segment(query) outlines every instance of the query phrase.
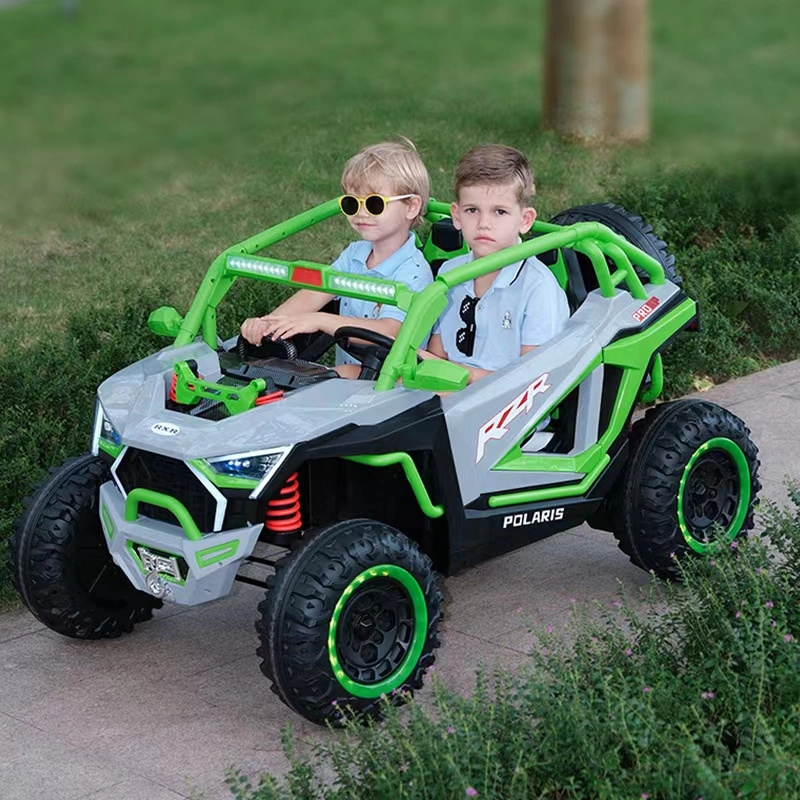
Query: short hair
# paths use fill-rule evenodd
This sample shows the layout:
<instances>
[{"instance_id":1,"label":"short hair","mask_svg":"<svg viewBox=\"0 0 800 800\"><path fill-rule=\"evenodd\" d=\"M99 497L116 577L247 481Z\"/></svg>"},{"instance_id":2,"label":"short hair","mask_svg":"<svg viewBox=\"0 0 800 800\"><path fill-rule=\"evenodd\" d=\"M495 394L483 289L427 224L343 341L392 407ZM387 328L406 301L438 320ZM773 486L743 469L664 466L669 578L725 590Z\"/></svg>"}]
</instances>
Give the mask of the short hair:
<instances>
[{"instance_id":1,"label":"short hair","mask_svg":"<svg viewBox=\"0 0 800 800\"><path fill-rule=\"evenodd\" d=\"M399 142L384 142L364 147L345 164L341 180L342 188L346 191L352 190L356 191L367 190L371 185L384 179L388 181L393 195L414 194L421 197L420 213L411 224L416 225L425 213L430 195L430 179L426 168L414 145L410 140L404 138Z\"/></svg>"},{"instance_id":2,"label":"short hair","mask_svg":"<svg viewBox=\"0 0 800 800\"><path fill-rule=\"evenodd\" d=\"M514 186L520 205L526 205L535 192L532 169L526 157L520 151L508 146L496 144L485 144L474 148L465 154L459 161L456 168L455 193L457 199L461 189L466 186Z\"/></svg>"}]
</instances>

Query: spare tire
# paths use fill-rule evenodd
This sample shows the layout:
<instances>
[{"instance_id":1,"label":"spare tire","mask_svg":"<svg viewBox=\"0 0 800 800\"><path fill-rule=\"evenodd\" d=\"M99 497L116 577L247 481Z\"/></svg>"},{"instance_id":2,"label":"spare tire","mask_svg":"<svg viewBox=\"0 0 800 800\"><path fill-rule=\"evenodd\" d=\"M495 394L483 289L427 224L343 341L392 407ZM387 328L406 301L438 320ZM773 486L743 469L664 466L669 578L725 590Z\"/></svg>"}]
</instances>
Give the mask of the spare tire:
<instances>
[{"instance_id":1,"label":"spare tire","mask_svg":"<svg viewBox=\"0 0 800 800\"><path fill-rule=\"evenodd\" d=\"M682 285L682 279L675 267L675 257L668 251L666 243L657 237L650 226L641 217L630 212L621 206L609 203L579 206L561 212L551 219L551 223L565 226L580 222L598 222L606 226L658 261L663 268L667 279L678 285ZM589 257L565 247L562 251L567 269L569 285L567 291L571 311L575 310L584 300L588 292L598 288L596 276ZM649 276L643 269L635 268L643 283L649 282Z\"/></svg>"}]
</instances>

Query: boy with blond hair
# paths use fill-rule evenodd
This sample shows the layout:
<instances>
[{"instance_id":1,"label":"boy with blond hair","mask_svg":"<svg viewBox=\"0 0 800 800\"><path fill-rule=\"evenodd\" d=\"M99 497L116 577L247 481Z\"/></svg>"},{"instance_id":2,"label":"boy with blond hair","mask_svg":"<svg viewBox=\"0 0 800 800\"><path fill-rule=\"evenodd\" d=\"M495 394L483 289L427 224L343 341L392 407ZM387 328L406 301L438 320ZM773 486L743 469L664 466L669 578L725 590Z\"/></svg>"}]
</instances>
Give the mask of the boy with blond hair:
<instances>
[{"instance_id":1,"label":"boy with blond hair","mask_svg":"<svg viewBox=\"0 0 800 800\"><path fill-rule=\"evenodd\" d=\"M451 288L448 304L433 329L427 351L434 356L460 363L468 369L470 383L513 362L560 332L569 317L567 297L550 270L535 257L530 257ZM519 243L521 235L529 231L537 215L529 201L534 191L532 170L525 156L514 148L496 144L478 146L461 157L456 169L455 192L457 200L451 206L452 222L461 232L471 252L444 262L439 274Z\"/></svg>"},{"instance_id":2,"label":"boy with blond hair","mask_svg":"<svg viewBox=\"0 0 800 800\"><path fill-rule=\"evenodd\" d=\"M361 241L351 243L332 264L332 269L361 276L368 275L404 283L414 291L419 291L433 281L430 267L416 246L411 228L418 223L425 211L429 199L430 183L426 168L412 142L385 142L365 147L346 163L341 180L344 195L339 198L340 207L350 225L361 237ZM395 338L405 315L399 308L368 300L341 298L339 315L320 311L335 295L302 288L270 313L263 316L245 320L241 327L241 335L256 346L267 336L277 339L321 331L331 335L341 326L357 326ZM357 377L356 360L339 350L337 354L337 372L346 377Z\"/></svg>"}]
</instances>

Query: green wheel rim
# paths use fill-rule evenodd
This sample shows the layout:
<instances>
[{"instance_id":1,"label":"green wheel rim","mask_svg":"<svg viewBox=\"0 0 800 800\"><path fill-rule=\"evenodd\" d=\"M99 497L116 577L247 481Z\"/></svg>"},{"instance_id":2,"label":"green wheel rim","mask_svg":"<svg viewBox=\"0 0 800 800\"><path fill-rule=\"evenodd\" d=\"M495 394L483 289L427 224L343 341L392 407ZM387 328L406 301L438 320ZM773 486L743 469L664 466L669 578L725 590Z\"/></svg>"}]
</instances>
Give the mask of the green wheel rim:
<instances>
[{"instance_id":1,"label":"green wheel rim","mask_svg":"<svg viewBox=\"0 0 800 800\"><path fill-rule=\"evenodd\" d=\"M328 653L333 674L344 690L353 696L361 698L376 698L401 686L412 672L422 653L426 637L428 621L427 607L424 593L419 583L410 572L396 565L387 564L372 567L364 571L354 578L342 593L334 609L329 626L328 643ZM413 612L413 633L407 652L400 662L388 676L375 683L361 683L354 680L346 673L337 649L337 632L343 614L352 596L368 582L377 579L388 579L400 585L410 600Z\"/></svg>"},{"instance_id":2,"label":"green wheel rim","mask_svg":"<svg viewBox=\"0 0 800 800\"><path fill-rule=\"evenodd\" d=\"M739 483L739 497L734 515L723 534L723 544L732 541L740 530L745 520L750 503L751 489L750 469L747 459L740 446L730 439L723 437L718 437L709 440L699 447L692 456L683 471L679 487L677 507L678 522L685 541L692 550L701 554L711 553L719 549L720 541L704 542L694 536L687 523L684 512L685 494L688 479L696 463L712 450L720 450L726 453L733 463Z\"/></svg>"}]
</instances>

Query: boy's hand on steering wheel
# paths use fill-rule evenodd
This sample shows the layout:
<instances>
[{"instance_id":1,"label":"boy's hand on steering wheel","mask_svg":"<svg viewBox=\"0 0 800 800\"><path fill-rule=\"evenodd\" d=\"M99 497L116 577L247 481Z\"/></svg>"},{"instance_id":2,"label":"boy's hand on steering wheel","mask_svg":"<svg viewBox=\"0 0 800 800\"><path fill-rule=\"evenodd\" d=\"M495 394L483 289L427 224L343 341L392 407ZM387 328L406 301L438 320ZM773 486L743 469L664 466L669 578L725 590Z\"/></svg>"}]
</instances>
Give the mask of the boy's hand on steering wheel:
<instances>
[{"instance_id":1,"label":"boy's hand on steering wheel","mask_svg":"<svg viewBox=\"0 0 800 800\"><path fill-rule=\"evenodd\" d=\"M305 333L313 333L322 330L323 316L320 312L307 312L299 314L283 315L267 315L261 318L266 325L264 335L271 335L273 339L282 339Z\"/></svg>"},{"instance_id":2,"label":"boy's hand on steering wheel","mask_svg":"<svg viewBox=\"0 0 800 800\"><path fill-rule=\"evenodd\" d=\"M262 340L268 331L268 324L265 317L247 318L241 325L240 332L243 338L255 346L260 345Z\"/></svg>"}]
</instances>

